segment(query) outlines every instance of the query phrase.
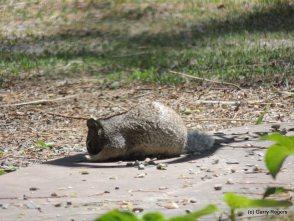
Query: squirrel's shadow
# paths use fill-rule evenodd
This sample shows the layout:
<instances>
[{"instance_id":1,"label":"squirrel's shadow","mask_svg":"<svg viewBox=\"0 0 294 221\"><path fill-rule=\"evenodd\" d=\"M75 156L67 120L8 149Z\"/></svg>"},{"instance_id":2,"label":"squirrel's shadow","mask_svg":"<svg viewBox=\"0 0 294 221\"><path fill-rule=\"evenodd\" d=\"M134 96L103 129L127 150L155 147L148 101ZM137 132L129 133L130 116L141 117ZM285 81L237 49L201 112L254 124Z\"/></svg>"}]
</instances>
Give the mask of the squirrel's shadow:
<instances>
[{"instance_id":1,"label":"squirrel's shadow","mask_svg":"<svg viewBox=\"0 0 294 221\"><path fill-rule=\"evenodd\" d=\"M127 160L124 162L118 163L117 161L109 162L91 162L87 160L86 159L86 154L78 154L70 156L69 156L58 159L45 162L44 164L48 164L57 166L72 167L78 167L99 168L122 168L126 167L126 162L130 161L131 160ZM194 155L188 154L182 155L178 157L170 158L163 158L158 160L158 162L162 162L170 164L182 163L185 162L198 159L209 156L216 152L222 145L221 143L228 143L235 142L231 139L226 139L222 138L221 142L216 142L212 149L208 151L202 152L198 154L192 154ZM135 159L131 159L132 161Z\"/></svg>"}]
</instances>

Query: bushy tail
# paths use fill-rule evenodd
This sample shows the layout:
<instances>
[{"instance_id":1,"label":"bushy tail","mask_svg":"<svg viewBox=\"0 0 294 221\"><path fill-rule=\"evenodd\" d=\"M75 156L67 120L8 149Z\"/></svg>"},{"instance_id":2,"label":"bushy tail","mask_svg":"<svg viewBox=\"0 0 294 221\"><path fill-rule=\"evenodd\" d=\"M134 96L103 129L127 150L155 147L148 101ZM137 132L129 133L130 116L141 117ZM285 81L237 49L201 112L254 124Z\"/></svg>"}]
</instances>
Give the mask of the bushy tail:
<instances>
[{"instance_id":1,"label":"bushy tail","mask_svg":"<svg viewBox=\"0 0 294 221\"><path fill-rule=\"evenodd\" d=\"M188 135L187 142L185 149L185 153L203 152L209 150L213 147L215 139L209 135L206 134L198 131L196 130L190 130L192 131L188 131Z\"/></svg>"}]
</instances>

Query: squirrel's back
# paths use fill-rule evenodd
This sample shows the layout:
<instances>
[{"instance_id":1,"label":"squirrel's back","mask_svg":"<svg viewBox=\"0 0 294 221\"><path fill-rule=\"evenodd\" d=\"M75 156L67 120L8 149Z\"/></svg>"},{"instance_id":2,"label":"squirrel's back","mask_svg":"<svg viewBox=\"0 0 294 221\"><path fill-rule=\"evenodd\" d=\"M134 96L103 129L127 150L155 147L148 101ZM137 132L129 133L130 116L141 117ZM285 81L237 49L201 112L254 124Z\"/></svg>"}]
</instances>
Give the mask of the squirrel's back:
<instances>
[{"instance_id":1,"label":"squirrel's back","mask_svg":"<svg viewBox=\"0 0 294 221\"><path fill-rule=\"evenodd\" d=\"M101 122L108 140L121 140L122 138L125 140L124 147L120 147L126 149L125 156L128 157L141 157L153 155L159 157L160 155L165 156L175 156L181 154L187 142L187 130L183 121L175 111L158 102L150 102L146 103L142 103L137 106L126 113L107 120L102 120Z\"/></svg>"},{"instance_id":2,"label":"squirrel's back","mask_svg":"<svg viewBox=\"0 0 294 221\"><path fill-rule=\"evenodd\" d=\"M90 155L96 154L90 158L93 160L101 160L131 158L143 158L148 156L161 157L168 157L177 156L184 152L185 148L188 152L192 152L198 148L203 149L207 145L212 146L211 139L206 135L195 131L188 133L186 126L180 116L172 109L158 102L146 102L138 105L138 106L123 114L106 119L98 120L99 128L96 132L91 129L88 124L89 129L87 141L87 147ZM100 134L98 139L92 134L96 134ZM91 142L91 140L96 140L99 142Z\"/></svg>"}]
</instances>

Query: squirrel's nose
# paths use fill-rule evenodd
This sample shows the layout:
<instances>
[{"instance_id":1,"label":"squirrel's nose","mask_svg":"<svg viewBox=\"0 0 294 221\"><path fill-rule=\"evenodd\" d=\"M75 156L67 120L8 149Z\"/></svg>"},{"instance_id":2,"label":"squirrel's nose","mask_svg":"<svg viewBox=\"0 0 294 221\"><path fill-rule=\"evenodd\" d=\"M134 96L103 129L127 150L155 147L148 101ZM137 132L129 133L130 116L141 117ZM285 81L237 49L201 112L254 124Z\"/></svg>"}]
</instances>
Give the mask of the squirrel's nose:
<instances>
[{"instance_id":1,"label":"squirrel's nose","mask_svg":"<svg viewBox=\"0 0 294 221\"><path fill-rule=\"evenodd\" d=\"M97 124L96 120L95 120L92 118L91 118L87 120L87 124L88 128L97 128Z\"/></svg>"}]
</instances>

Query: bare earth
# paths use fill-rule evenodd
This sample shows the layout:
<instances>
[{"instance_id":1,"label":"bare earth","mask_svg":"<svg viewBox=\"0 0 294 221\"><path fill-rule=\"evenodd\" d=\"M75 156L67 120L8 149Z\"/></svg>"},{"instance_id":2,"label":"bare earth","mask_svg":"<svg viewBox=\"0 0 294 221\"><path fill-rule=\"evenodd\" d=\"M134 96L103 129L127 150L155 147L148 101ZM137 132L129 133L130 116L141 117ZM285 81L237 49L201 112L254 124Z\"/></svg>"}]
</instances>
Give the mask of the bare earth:
<instances>
[{"instance_id":1,"label":"bare earth","mask_svg":"<svg viewBox=\"0 0 294 221\"><path fill-rule=\"evenodd\" d=\"M124 86L116 84L102 84L96 79L88 78L84 79L52 80L39 78L29 81L17 82L0 92L0 128L1 168L8 172L16 169L16 171L0 176L0 220L90 220L102 213L114 208L129 209L135 211L145 211L159 210L168 215L183 213L187 210L199 209L209 203L216 203L220 208L225 208L222 199L222 194L229 191L260 198L266 186L282 186L293 189L293 158L287 159L276 182L269 176L263 162L264 152L269 143L258 141L260 134L274 130L269 123L254 126L258 117L264 113L263 122L280 122L280 130L288 134L293 134L294 121L293 99L287 90L262 88L238 90L220 86L198 86L188 85L176 87L166 86L140 85ZM85 120L91 116L98 118L124 112L143 99L158 100L172 107L180 113L189 128L197 128L212 133L222 131L226 137L236 137L229 144L223 145L215 152L204 156L184 157L165 160L168 170L159 170L154 166L146 166L145 170L140 170L136 167L127 167L125 162L103 163L89 163L84 160L86 132ZM292 195L286 194L279 197L279 199L291 199ZM37 145L40 140L51 144L47 146ZM292 213L294 208L288 208L287 212ZM249 216L245 210L244 216ZM235 126L244 126L236 129Z\"/></svg>"},{"instance_id":2,"label":"bare earth","mask_svg":"<svg viewBox=\"0 0 294 221\"><path fill-rule=\"evenodd\" d=\"M176 87L169 86L139 85L134 84L127 86L119 85L119 83L106 84L96 79L91 78L60 80L49 80L45 78L35 78L27 80L14 81L5 89L0 90L0 150L2 154L0 161L2 169L10 169L26 166L32 163L39 163L69 155L74 152L85 152L86 127L85 119L92 116L97 118L104 117L119 113L129 109L144 99L158 100L170 106L180 113L189 128L195 128L205 131L213 132L222 129L238 126L255 124L259 116L264 113L263 122L288 122L294 119L294 101L290 92L286 90L273 88L269 89L259 88L239 90L220 85L206 85L200 86L189 84ZM54 102L45 102L41 104L25 105L21 103L43 100L49 101L62 98ZM37 141L43 141L54 146L51 148L38 148ZM20 106L12 106L16 103Z\"/></svg>"}]
</instances>

